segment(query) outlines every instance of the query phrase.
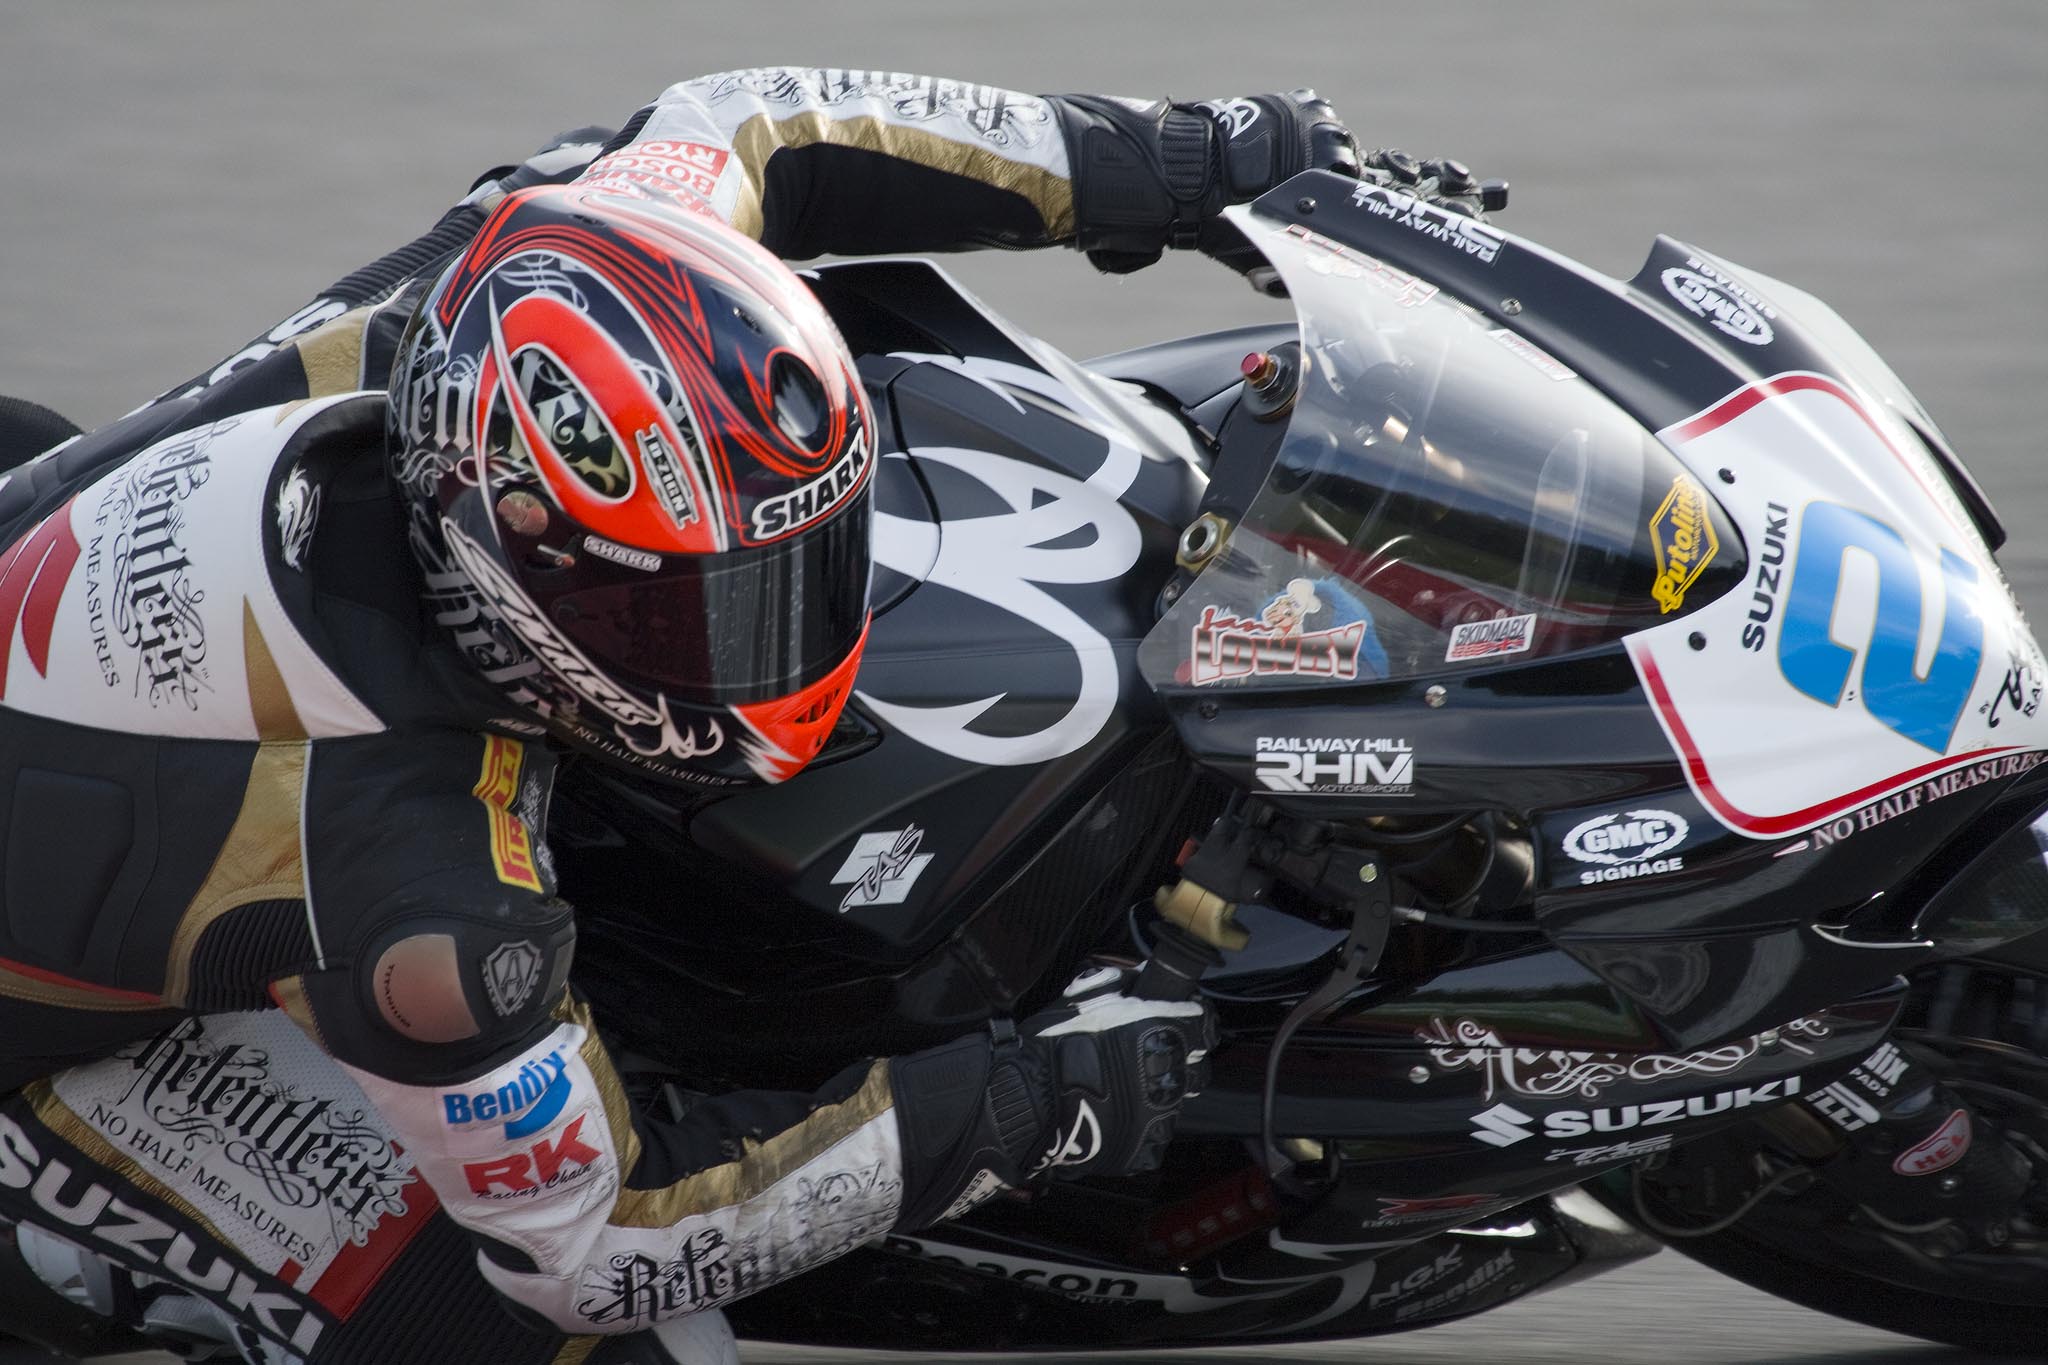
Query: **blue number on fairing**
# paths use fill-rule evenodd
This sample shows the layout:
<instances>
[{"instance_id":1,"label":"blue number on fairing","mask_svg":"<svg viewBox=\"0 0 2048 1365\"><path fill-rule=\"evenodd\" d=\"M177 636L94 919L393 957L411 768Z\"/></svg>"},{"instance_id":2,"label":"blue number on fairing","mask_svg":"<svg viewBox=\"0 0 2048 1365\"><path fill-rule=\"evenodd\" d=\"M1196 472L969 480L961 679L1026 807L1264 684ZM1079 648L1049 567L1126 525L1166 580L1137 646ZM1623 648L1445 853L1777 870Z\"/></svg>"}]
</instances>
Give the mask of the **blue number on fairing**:
<instances>
[{"instance_id":1,"label":"blue number on fairing","mask_svg":"<svg viewBox=\"0 0 2048 1365\"><path fill-rule=\"evenodd\" d=\"M1799 691L1831 706L1840 705L1859 652L1835 642L1830 635L1846 550L1859 549L1875 558L1878 571L1877 611L1863 669L1862 702L1871 715L1899 735L1943 754L1973 689L1982 658L1983 624L1969 595L1977 580L1976 567L1946 548L1940 551L1945 598L1940 639L1925 677L1915 670L1924 610L1920 575L1913 555L1895 529L1849 507L1818 501L1805 510L1779 638L1778 657L1782 674Z\"/></svg>"}]
</instances>

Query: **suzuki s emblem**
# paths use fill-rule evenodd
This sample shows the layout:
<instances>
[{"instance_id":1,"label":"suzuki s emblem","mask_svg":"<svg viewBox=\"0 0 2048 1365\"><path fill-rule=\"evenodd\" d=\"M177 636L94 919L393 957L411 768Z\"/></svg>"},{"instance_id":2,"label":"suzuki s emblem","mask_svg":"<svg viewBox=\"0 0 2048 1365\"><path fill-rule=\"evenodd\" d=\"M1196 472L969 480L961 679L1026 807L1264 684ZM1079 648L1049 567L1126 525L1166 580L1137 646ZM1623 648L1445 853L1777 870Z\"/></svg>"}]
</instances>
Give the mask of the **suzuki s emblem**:
<instances>
[{"instance_id":1,"label":"suzuki s emblem","mask_svg":"<svg viewBox=\"0 0 2048 1365\"><path fill-rule=\"evenodd\" d=\"M1473 1136L1480 1141L1496 1147L1507 1147L1533 1136L1533 1129L1528 1126L1534 1122L1534 1117L1504 1103L1500 1103L1472 1117Z\"/></svg>"},{"instance_id":2,"label":"suzuki s emblem","mask_svg":"<svg viewBox=\"0 0 2048 1365\"><path fill-rule=\"evenodd\" d=\"M918 852L925 832L913 823L899 831L871 832L862 834L831 881L832 885L852 884L838 906L841 914L858 907L903 903L934 854Z\"/></svg>"}]
</instances>

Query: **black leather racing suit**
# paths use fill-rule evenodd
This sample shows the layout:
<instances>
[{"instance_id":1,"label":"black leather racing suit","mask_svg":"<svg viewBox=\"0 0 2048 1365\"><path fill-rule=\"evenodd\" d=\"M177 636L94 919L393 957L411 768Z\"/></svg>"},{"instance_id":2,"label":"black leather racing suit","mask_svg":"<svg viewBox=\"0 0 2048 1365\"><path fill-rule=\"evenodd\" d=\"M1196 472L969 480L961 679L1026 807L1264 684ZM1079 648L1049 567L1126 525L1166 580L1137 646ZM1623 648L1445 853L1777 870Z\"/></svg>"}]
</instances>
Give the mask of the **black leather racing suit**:
<instances>
[{"instance_id":1,"label":"black leather racing suit","mask_svg":"<svg viewBox=\"0 0 2048 1365\"><path fill-rule=\"evenodd\" d=\"M0 1214L66 1222L48 1153L88 1122L38 1077L175 1028L185 1014L277 1005L350 1071L450 1216L478 1237L483 1275L515 1304L568 1332L620 1331L725 1302L891 1230L955 1214L995 1188L1003 1135L987 1101L988 1041L854 1066L814 1094L729 1095L674 1120L630 1113L607 1053L566 984L575 923L555 887L544 835L553 758L457 647L490 607L408 553L386 466L384 383L421 276L464 243L510 185L573 178L714 213L786 256L1078 242L1114 268L1201 241L1212 210L1233 196L1208 115L1159 103L1036 96L890 73L775 69L728 73L675 85L606 144L570 142L481 187L423 238L347 279L196 383L0 480L0 1092L28 1085L0 1110ZM315 1357L348 1317L306 1272L270 1256L271 1335ZM120 1189L167 1203L248 1256L168 1164L129 1163ZM1299 168L1307 145L1284 128L1266 182Z\"/></svg>"}]
</instances>

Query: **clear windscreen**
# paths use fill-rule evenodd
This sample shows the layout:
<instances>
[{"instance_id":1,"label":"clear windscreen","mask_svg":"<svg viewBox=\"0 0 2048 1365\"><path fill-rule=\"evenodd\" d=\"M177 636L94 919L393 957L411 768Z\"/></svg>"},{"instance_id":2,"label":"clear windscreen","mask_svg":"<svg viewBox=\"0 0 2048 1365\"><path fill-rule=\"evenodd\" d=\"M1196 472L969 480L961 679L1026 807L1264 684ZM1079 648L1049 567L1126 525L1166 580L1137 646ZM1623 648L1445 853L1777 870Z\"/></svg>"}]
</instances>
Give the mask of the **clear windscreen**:
<instances>
[{"instance_id":1,"label":"clear windscreen","mask_svg":"<svg viewBox=\"0 0 2048 1365\"><path fill-rule=\"evenodd\" d=\"M1238 211L1237 222L1280 271L1298 311L1302 340L1302 385L1273 465L1239 526L1142 643L1140 668L1155 687L1344 685L1463 670L1595 647L1710 601L1742 578L1742 545L1713 496L1646 430L1557 360L1417 278L1305 229Z\"/></svg>"}]
</instances>

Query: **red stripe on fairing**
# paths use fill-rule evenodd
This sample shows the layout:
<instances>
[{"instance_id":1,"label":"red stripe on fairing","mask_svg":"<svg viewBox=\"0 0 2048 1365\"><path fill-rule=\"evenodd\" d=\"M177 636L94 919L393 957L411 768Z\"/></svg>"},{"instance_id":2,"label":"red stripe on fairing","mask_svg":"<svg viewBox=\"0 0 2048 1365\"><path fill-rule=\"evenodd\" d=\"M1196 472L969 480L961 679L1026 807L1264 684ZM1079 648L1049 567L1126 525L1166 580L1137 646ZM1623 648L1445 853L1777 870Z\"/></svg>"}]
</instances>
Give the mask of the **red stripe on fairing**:
<instances>
[{"instance_id":1,"label":"red stripe on fairing","mask_svg":"<svg viewBox=\"0 0 2048 1365\"><path fill-rule=\"evenodd\" d=\"M1630 651L1669 739L1677 750L1695 792L1716 817L1733 829L1758 837L1776 837L1812 827L1936 773L2018 750L2022 746L2002 746L1934 760L1797 811L1775 816L1754 815L1739 808L1717 787L1706 763L1677 710L1653 657L1645 649L1632 646Z\"/></svg>"},{"instance_id":2,"label":"red stripe on fairing","mask_svg":"<svg viewBox=\"0 0 2048 1365\"><path fill-rule=\"evenodd\" d=\"M71 978L58 973L0 957L0 970L12 973L46 984L119 1000L156 1005L163 1003L161 995L106 986Z\"/></svg>"},{"instance_id":3,"label":"red stripe on fairing","mask_svg":"<svg viewBox=\"0 0 2048 1365\"><path fill-rule=\"evenodd\" d=\"M1900 450L1853 392L1828 376L1807 372L1787 372L1738 390L1693 417L1668 430L1670 441L1682 445L1729 423L1768 399L1802 391L1824 392L1845 404L1911 475L1950 524L1970 535L1969 528L1956 523L1949 510L1949 499L1944 499L1928 480L1923 467Z\"/></svg>"}]
</instances>

